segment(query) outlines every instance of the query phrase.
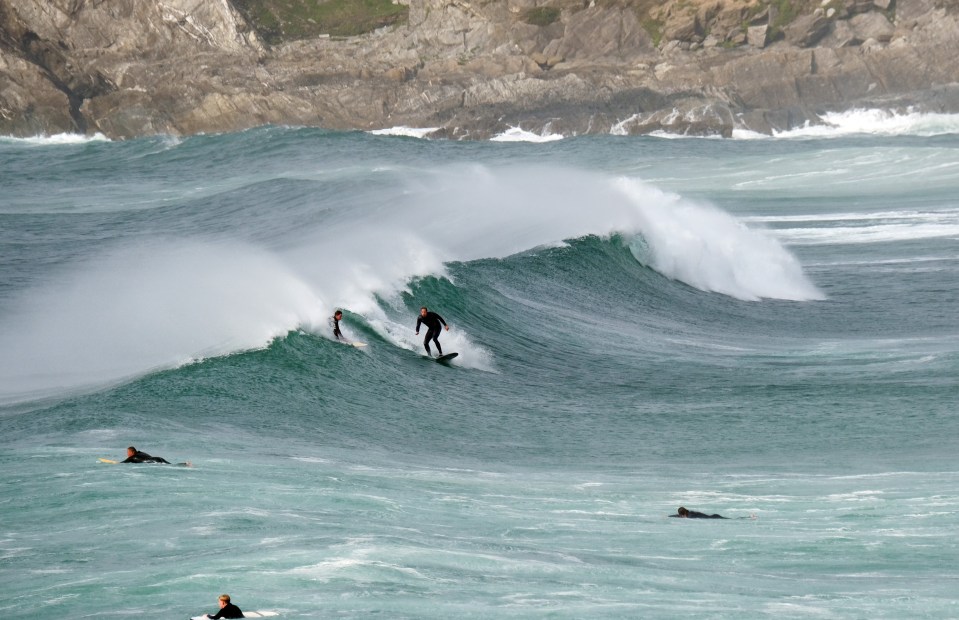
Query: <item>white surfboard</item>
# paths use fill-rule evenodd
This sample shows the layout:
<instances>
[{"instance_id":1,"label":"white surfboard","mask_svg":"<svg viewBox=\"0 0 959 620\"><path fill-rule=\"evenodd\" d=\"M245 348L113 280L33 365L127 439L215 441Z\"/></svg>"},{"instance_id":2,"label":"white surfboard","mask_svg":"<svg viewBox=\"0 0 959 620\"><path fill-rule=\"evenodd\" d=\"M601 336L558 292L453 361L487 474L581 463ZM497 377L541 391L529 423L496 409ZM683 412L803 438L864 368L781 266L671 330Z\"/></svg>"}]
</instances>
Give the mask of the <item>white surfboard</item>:
<instances>
[{"instance_id":1,"label":"white surfboard","mask_svg":"<svg viewBox=\"0 0 959 620\"><path fill-rule=\"evenodd\" d=\"M98 461L102 463L111 464L119 464L122 462L120 461L104 458L99 458ZM188 462L171 463L172 465L184 467L193 467L192 462L186 461ZM159 463L138 463L143 464L154 465Z\"/></svg>"}]
</instances>

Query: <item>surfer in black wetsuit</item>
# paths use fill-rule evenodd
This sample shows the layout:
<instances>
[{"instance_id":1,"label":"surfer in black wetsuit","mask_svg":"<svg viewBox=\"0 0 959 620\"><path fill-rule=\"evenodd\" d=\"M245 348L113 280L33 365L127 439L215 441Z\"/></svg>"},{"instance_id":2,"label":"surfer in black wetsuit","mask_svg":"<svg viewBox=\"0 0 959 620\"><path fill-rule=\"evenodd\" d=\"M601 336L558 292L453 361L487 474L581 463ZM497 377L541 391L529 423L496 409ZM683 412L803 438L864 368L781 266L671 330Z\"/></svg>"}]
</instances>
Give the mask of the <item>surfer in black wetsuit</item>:
<instances>
[{"instance_id":1,"label":"surfer in black wetsuit","mask_svg":"<svg viewBox=\"0 0 959 620\"><path fill-rule=\"evenodd\" d=\"M680 506L677 511L677 514L669 515L670 517L685 518L695 518L718 519L725 519L727 518L717 514L708 515L704 513L695 511L690 511L684 507Z\"/></svg>"},{"instance_id":2,"label":"surfer in black wetsuit","mask_svg":"<svg viewBox=\"0 0 959 620\"><path fill-rule=\"evenodd\" d=\"M439 356L443 355L441 347L439 343L438 338L441 333L441 323L448 332L449 327L441 316L434 312L429 311L427 307L425 306L420 309L420 315L417 320L416 327L416 335L419 335L420 325L425 324L427 328L427 332L424 341L424 345L428 356L432 357L430 346L431 339L435 343Z\"/></svg>"},{"instance_id":3,"label":"surfer in black wetsuit","mask_svg":"<svg viewBox=\"0 0 959 620\"><path fill-rule=\"evenodd\" d=\"M120 462L125 463L154 463L171 464L161 457L155 457L143 452L138 451L135 447L131 446L127 448L127 453L128 457L124 460Z\"/></svg>"},{"instance_id":4,"label":"surfer in black wetsuit","mask_svg":"<svg viewBox=\"0 0 959 620\"><path fill-rule=\"evenodd\" d=\"M220 609L216 615L207 614L207 617L215 620L224 619L236 619L245 617L239 607L231 603L230 595L226 594L221 594L219 597L219 601Z\"/></svg>"},{"instance_id":5,"label":"surfer in black wetsuit","mask_svg":"<svg viewBox=\"0 0 959 620\"><path fill-rule=\"evenodd\" d=\"M338 340L343 340L343 335L339 327L339 322L342 318L343 314L341 310L336 310L331 320L331 324L333 328L333 333L334 337Z\"/></svg>"}]
</instances>

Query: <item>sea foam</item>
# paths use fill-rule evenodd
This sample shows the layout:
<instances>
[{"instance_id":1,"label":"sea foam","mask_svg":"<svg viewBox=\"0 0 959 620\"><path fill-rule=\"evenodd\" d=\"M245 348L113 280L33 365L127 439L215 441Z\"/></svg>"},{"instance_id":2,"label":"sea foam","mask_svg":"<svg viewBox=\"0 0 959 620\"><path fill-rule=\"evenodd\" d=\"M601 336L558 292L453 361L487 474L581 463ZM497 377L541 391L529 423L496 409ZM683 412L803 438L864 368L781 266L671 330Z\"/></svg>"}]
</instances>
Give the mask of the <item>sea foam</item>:
<instances>
[{"instance_id":1,"label":"sea foam","mask_svg":"<svg viewBox=\"0 0 959 620\"><path fill-rule=\"evenodd\" d=\"M425 138L440 129L439 127L423 128L417 128L402 126L368 131L370 134L380 136L388 136L411 137L421 139Z\"/></svg>"},{"instance_id":2,"label":"sea foam","mask_svg":"<svg viewBox=\"0 0 959 620\"><path fill-rule=\"evenodd\" d=\"M389 318L402 313L401 300L392 314L382 308L382 300L398 300L416 276L446 276L446 263L504 257L590 235L605 237L620 234L644 240L636 258L664 275L700 289L748 300L767 298L817 300L823 296L803 274L800 264L776 239L761 230L753 230L717 207L665 193L634 178L617 178L576 170L533 166L502 168L461 164L411 174L387 206L358 201L338 210L335 218L300 232L288 246L267 248L248 241L226 242L201 238L124 242L63 270L57 280L24 292L0 331L0 397L111 382L198 359L260 347L298 327L329 336L327 320L335 308L347 308L394 345L417 352L422 347L409 322ZM493 356L457 326L443 337L448 349L465 353L458 362L479 369L493 370Z\"/></svg>"},{"instance_id":3,"label":"sea foam","mask_svg":"<svg viewBox=\"0 0 959 620\"><path fill-rule=\"evenodd\" d=\"M66 269L57 280L31 291L18 302L0 330L0 401L114 382L154 369L177 366L194 360L263 346L315 312L318 301L305 283L301 281L272 254L240 243L160 241L112 250Z\"/></svg>"},{"instance_id":4,"label":"sea foam","mask_svg":"<svg viewBox=\"0 0 959 620\"><path fill-rule=\"evenodd\" d=\"M846 244L878 243L943 238L959 238L959 209L944 208L940 210L912 211L890 211L871 213L837 213L817 215L789 216L768 216L747 218L750 222L788 224L792 226L778 228L773 234L779 238L798 245Z\"/></svg>"},{"instance_id":5,"label":"sea foam","mask_svg":"<svg viewBox=\"0 0 959 620\"><path fill-rule=\"evenodd\" d=\"M99 132L94 134L89 135L70 133L65 133L49 135L39 135L30 137L18 138L4 136L0 136L0 140L24 144L39 146L53 146L83 144L93 142L111 142L108 138Z\"/></svg>"},{"instance_id":6,"label":"sea foam","mask_svg":"<svg viewBox=\"0 0 959 620\"><path fill-rule=\"evenodd\" d=\"M893 136L929 136L953 134L959 134L959 114L926 113L910 110L904 113L878 109L855 109L850 111L825 113L820 118L821 123L807 123L799 128L773 133L776 138L834 138L855 135Z\"/></svg>"},{"instance_id":7,"label":"sea foam","mask_svg":"<svg viewBox=\"0 0 959 620\"><path fill-rule=\"evenodd\" d=\"M555 141L565 139L564 135L551 132L547 127L540 134L525 130L519 127L512 127L507 130L489 139L494 142L525 142L542 143Z\"/></svg>"}]
</instances>

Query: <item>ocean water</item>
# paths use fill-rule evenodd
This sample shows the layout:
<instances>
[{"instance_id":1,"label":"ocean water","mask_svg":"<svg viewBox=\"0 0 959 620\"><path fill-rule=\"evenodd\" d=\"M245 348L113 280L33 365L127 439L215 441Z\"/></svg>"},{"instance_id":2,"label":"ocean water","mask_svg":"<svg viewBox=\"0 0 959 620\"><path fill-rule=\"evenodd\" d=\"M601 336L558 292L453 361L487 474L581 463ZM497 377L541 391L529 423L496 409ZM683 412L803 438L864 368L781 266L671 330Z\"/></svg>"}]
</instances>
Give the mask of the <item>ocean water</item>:
<instances>
[{"instance_id":1,"label":"ocean water","mask_svg":"<svg viewBox=\"0 0 959 620\"><path fill-rule=\"evenodd\" d=\"M465 143L420 139L429 131L401 128L383 135L275 127L224 135L113 141L63 136L0 143L0 618L183 618L214 610L221 591L246 610L274 610L283 618L959 618L959 310L959 118L863 112L832 118L830 126L766 138L740 133L733 139L532 136L517 128L495 141ZM450 367L426 359L413 327L421 304L440 312L452 327L440 337L443 349L461 354ZM97 458L123 459L127 445L194 467L103 464ZM369 346L357 349L334 342L328 320L336 307L345 310L344 332ZM729 520L669 519L680 505Z\"/></svg>"}]
</instances>

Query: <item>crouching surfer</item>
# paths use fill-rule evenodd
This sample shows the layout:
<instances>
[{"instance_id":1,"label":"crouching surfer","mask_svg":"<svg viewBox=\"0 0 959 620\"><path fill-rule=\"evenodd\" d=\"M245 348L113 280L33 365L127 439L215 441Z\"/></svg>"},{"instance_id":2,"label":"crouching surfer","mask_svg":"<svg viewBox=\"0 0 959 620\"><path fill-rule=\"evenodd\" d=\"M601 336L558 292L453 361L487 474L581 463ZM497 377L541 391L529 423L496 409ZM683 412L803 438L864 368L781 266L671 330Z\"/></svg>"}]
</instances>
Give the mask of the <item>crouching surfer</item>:
<instances>
[{"instance_id":1,"label":"crouching surfer","mask_svg":"<svg viewBox=\"0 0 959 620\"><path fill-rule=\"evenodd\" d=\"M232 619L243 618L245 617L240 608L231 602L231 597L227 594L221 594L218 599L220 609L215 615L207 614L206 617L214 620L225 619Z\"/></svg>"},{"instance_id":2,"label":"crouching surfer","mask_svg":"<svg viewBox=\"0 0 959 620\"><path fill-rule=\"evenodd\" d=\"M144 452L138 450L133 446L127 447L127 458L120 463L150 463L171 464L170 462L161 457L156 456L152 456ZM188 462L176 463L180 466L192 467L192 463Z\"/></svg>"}]
</instances>

